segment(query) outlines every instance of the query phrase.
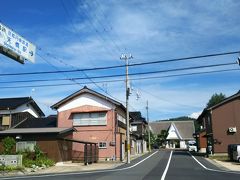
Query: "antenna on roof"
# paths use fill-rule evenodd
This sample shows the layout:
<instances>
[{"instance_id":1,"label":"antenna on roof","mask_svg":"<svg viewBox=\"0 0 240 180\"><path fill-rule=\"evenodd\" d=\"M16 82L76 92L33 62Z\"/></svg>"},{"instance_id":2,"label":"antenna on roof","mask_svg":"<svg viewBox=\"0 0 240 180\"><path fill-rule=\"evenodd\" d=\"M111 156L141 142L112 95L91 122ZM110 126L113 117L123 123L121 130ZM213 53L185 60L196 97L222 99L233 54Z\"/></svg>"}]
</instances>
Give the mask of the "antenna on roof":
<instances>
[{"instance_id":1,"label":"antenna on roof","mask_svg":"<svg viewBox=\"0 0 240 180\"><path fill-rule=\"evenodd\" d=\"M107 83L103 83L102 85L104 89L105 93L108 93L108 84Z\"/></svg>"},{"instance_id":2,"label":"antenna on roof","mask_svg":"<svg viewBox=\"0 0 240 180\"><path fill-rule=\"evenodd\" d=\"M28 98L32 97L34 92L35 92L35 88L32 88L30 93L30 97Z\"/></svg>"},{"instance_id":3,"label":"antenna on roof","mask_svg":"<svg viewBox=\"0 0 240 180\"><path fill-rule=\"evenodd\" d=\"M141 96L141 94L138 89L136 92L136 100L138 100Z\"/></svg>"}]
</instances>

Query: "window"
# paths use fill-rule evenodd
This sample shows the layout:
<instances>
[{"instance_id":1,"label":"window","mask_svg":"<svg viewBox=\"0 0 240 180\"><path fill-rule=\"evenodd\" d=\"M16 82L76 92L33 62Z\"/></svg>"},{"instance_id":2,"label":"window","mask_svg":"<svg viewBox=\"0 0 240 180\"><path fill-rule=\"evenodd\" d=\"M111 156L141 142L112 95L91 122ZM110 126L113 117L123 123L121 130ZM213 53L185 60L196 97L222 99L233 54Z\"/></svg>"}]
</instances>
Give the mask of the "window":
<instances>
[{"instance_id":1,"label":"window","mask_svg":"<svg viewBox=\"0 0 240 180\"><path fill-rule=\"evenodd\" d=\"M36 145L36 141L19 141L21 142L17 142L16 145L16 151L18 152L21 151L19 152L23 151L28 150L33 152L34 150L34 146Z\"/></svg>"},{"instance_id":2,"label":"window","mask_svg":"<svg viewBox=\"0 0 240 180\"><path fill-rule=\"evenodd\" d=\"M126 124L126 120L122 115L118 114L117 115L117 120L125 124Z\"/></svg>"},{"instance_id":3,"label":"window","mask_svg":"<svg viewBox=\"0 0 240 180\"><path fill-rule=\"evenodd\" d=\"M10 120L11 122L10 116L6 115L5 114L2 118L2 125L4 126L5 125L9 126L10 124Z\"/></svg>"},{"instance_id":4,"label":"window","mask_svg":"<svg viewBox=\"0 0 240 180\"><path fill-rule=\"evenodd\" d=\"M136 126L131 126L131 131L135 132L136 130L137 132L137 126L135 125Z\"/></svg>"},{"instance_id":5,"label":"window","mask_svg":"<svg viewBox=\"0 0 240 180\"><path fill-rule=\"evenodd\" d=\"M106 149L107 147L107 143L105 142L99 142L99 149Z\"/></svg>"},{"instance_id":6,"label":"window","mask_svg":"<svg viewBox=\"0 0 240 180\"><path fill-rule=\"evenodd\" d=\"M82 113L74 114L73 117L73 124L74 126L78 126L95 125L106 125L107 123L106 116L106 112L95 112L91 113Z\"/></svg>"}]
</instances>

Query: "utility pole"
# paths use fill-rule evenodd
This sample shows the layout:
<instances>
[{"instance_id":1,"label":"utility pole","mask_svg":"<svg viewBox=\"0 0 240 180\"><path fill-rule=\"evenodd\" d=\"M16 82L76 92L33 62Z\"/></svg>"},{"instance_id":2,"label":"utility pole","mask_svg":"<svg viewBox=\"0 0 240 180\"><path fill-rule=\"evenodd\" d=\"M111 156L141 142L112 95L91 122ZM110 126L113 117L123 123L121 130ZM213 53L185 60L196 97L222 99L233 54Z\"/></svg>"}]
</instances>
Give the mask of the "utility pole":
<instances>
[{"instance_id":1,"label":"utility pole","mask_svg":"<svg viewBox=\"0 0 240 180\"><path fill-rule=\"evenodd\" d=\"M130 127L129 122L129 110L128 105L130 90L128 82L129 81L128 78L128 62L129 64L128 60L133 58L131 54L130 55L124 54L122 54L120 58L120 59L125 60L126 68L126 83L125 81L126 89L126 116L127 132L127 162L129 165L130 161L130 134L129 125Z\"/></svg>"},{"instance_id":2,"label":"utility pole","mask_svg":"<svg viewBox=\"0 0 240 180\"><path fill-rule=\"evenodd\" d=\"M148 128L148 147L150 153L151 151L151 141L150 132L149 119L149 115L148 111L149 109L148 105L148 101L147 99L147 104L146 108L147 112L147 116Z\"/></svg>"}]
</instances>

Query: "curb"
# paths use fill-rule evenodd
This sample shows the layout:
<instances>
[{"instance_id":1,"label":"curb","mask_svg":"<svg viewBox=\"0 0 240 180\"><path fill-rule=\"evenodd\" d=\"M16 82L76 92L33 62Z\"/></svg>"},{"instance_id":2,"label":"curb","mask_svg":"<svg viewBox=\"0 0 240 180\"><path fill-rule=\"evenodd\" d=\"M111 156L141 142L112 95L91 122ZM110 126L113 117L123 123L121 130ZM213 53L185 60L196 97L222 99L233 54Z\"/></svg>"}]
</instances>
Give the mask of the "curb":
<instances>
[{"instance_id":1,"label":"curb","mask_svg":"<svg viewBox=\"0 0 240 180\"><path fill-rule=\"evenodd\" d=\"M217 167L222 170L227 171L234 171L230 169L221 164L213 159L205 158L204 159Z\"/></svg>"}]
</instances>

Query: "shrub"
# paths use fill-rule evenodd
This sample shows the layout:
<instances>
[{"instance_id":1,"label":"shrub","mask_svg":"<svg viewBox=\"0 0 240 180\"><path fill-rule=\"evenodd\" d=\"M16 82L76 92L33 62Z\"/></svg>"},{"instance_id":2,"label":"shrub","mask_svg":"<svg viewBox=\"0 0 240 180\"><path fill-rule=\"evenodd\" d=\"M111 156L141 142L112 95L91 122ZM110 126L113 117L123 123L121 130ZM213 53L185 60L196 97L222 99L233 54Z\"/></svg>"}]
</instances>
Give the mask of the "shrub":
<instances>
[{"instance_id":1,"label":"shrub","mask_svg":"<svg viewBox=\"0 0 240 180\"><path fill-rule=\"evenodd\" d=\"M35 164L35 161L31 159L29 159L25 157L24 157L22 162L24 167L30 167L28 168L33 167L31 166Z\"/></svg>"},{"instance_id":2,"label":"shrub","mask_svg":"<svg viewBox=\"0 0 240 180\"><path fill-rule=\"evenodd\" d=\"M35 158L38 159L44 156L43 152L41 151L38 145L36 145L34 146Z\"/></svg>"},{"instance_id":3,"label":"shrub","mask_svg":"<svg viewBox=\"0 0 240 180\"><path fill-rule=\"evenodd\" d=\"M7 137L2 140L3 144L3 149L4 147L3 154L9 155L10 154L14 154L14 147L16 144L16 142L14 138L10 137Z\"/></svg>"},{"instance_id":4,"label":"shrub","mask_svg":"<svg viewBox=\"0 0 240 180\"><path fill-rule=\"evenodd\" d=\"M46 157L41 157L41 158L34 160L26 158L23 159L23 163L24 167L29 167L29 168L33 166L34 165L41 167L44 166L44 165L50 167L48 166L53 166L55 164L54 161Z\"/></svg>"},{"instance_id":5,"label":"shrub","mask_svg":"<svg viewBox=\"0 0 240 180\"><path fill-rule=\"evenodd\" d=\"M47 166L53 166L55 164L54 161L46 157L41 157L43 158L40 158L35 161L37 166L41 166L40 167L44 165Z\"/></svg>"},{"instance_id":6,"label":"shrub","mask_svg":"<svg viewBox=\"0 0 240 180\"><path fill-rule=\"evenodd\" d=\"M54 161L45 156L44 154L39 147L39 146L36 145L34 148L34 152L32 152L28 150L27 150L23 152L20 153L23 155L23 166L25 167L29 167L30 169L33 165L41 167L44 166L53 166L55 164Z\"/></svg>"}]
</instances>

